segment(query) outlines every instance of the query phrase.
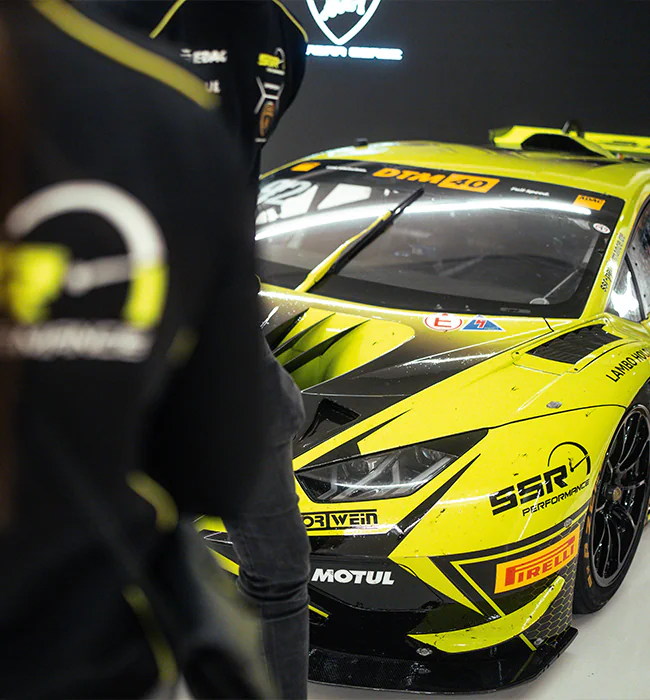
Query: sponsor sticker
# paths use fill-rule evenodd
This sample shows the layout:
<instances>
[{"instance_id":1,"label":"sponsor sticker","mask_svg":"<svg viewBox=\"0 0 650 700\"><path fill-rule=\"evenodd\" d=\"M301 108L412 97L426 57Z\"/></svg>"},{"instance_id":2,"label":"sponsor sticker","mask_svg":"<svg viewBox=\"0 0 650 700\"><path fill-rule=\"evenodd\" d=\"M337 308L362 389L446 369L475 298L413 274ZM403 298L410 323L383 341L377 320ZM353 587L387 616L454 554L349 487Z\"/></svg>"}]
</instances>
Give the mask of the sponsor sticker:
<instances>
[{"instance_id":1,"label":"sponsor sticker","mask_svg":"<svg viewBox=\"0 0 650 700\"><path fill-rule=\"evenodd\" d=\"M574 201L574 205L581 205L596 211L600 211L605 204L606 200L593 197L585 195L578 195Z\"/></svg>"},{"instance_id":2,"label":"sponsor sticker","mask_svg":"<svg viewBox=\"0 0 650 700\"><path fill-rule=\"evenodd\" d=\"M369 510L339 511L311 512L302 513L303 521L306 529L310 531L319 530L330 530L365 527L372 527L378 524L378 517L376 508Z\"/></svg>"},{"instance_id":3,"label":"sponsor sticker","mask_svg":"<svg viewBox=\"0 0 650 700\"><path fill-rule=\"evenodd\" d=\"M608 266L605 271L602 279L600 285L601 290L606 291L608 290L612 280L613 274Z\"/></svg>"},{"instance_id":4,"label":"sponsor sticker","mask_svg":"<svg viewBox=\"0 0 650 700\"><path fill-rule=\"evenodd\" d=\"M444 188L456 189L484 193L489 191L501 181L496 178L470 176L461 174L451 174L437 186Z\"/></svg>"},{"instance_id":5,"label":"sponsor sticker","mask_svg":"<svg viewBox=\"0 0 650 700\"><path fill-rule=\"evenodd\" d=\"M424 318L424 323L429 329L437 331L451 331L458 330L463 324L463 319L460 317L453 314L445 313L437 313L435 314L431 314Z\"/></svg>"},{"instance_id":6,"label":"sponsor sticker","mask_svg":"<svg viewBox=\"0 0 650 700\"><path fill-rule=\"evenodd\" d=\"M481 315L477 315L476 317L466 323L462 330L465 331L504 331L504 329L495 322Z\"/></svg>"},{"instance_id":7,"label":"sponsor sticker","mask_svg":"<svg viewBox=\"0 0 650 700\"><path fill-rule=\"evenodd\" d=\"M363 583L370 585L394 585L395 582L390 571L355 570L337 569L330 568L326 569L318 567L314 571L310 580L314 583L325 583L348 584L359 585Z\"/></svg>"},{"instance_id":8,"label":"sponsor sticker","mask_svg":"<svg viewBox=\"0 0 650 700\"><path fill-rule=\"evenodd\" d=\"M537 197L549 197L550 193L546 191L533 190L528 188L514 186L510 188L510 191L524 194Z\"/></svg>"},{"instance_id":9,"label":"sponsor sticker","mask_svg":"<svg viewBox=\"0 0 650 700\"><path fill-rule=\"evenodd\" d=\"M620 259L624 248L624 237L620 232L616 239L612 255L612 259L616 261Z\"/></svg>"},{"instance_id":10,"label":"sponsor sticker","mask_svg":"<svg viewBox=\"0 0 650 700\"><path fill-rule=\"evenodd\" d=\"M608 234L611 233L611 229L607 226L603 224L599 223L593 223L593 228L599 232L604 234Z\"/></svg>"},{"instance_id":11,"label":"sponsor sticker","mask_svg":"<svg viewBox=\"0 0 650 700\"><path fill-rule=\"evenodd\" d=\"M291 168L292 171L299 172L308 172L317 168L322 164L319 162L304 162L296 165Z\"/></svg>"},{"instance_id":12,"label":"sponsor sticker","mask_svg":"<svg viewBox=\"0 0 650 700\"><path fill-rule=\"evenodd\" d=\"M611 381L618 382L620 378L635 368L639 364L646 361L650 358L650 348L643 348L633 353L625 358L614 367L606 375Z\"/></svg>"},{"instance_id":13,"label":"sponsor sticker","mask_svg":"<svg viewBox=\"0 0 650 700\"><path fill-rule=\"evenodd\" d=\"M527 586L556 572L575 559L579 550L580 528L578 525L568 536L538 552L516 560L496 565L496 571L495 594Z\"/></svg>"}]
</instances>

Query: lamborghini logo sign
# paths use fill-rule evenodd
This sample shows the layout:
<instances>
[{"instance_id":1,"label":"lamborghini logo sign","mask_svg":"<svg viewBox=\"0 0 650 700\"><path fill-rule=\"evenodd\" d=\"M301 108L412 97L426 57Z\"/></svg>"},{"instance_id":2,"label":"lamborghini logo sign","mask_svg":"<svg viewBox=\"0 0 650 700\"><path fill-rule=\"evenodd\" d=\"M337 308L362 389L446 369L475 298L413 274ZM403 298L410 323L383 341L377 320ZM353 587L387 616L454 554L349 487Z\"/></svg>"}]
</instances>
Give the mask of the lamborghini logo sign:
<instances>
[{"instance_id":1,"label":"lamborghini logo sign","mask_svg":"<svg viewBox=\"0 0 650 700\"><path fill-rule=\"evenodd\" d=\"M308 7L317 25L332 42L337 45L344 45L361 31L371 19L382 0L307 0Z\"/></svg>"},{"instance_id":2,"label":"lamborghini logo sign","mask_svg":"<svg viewBox=\"0 0 650 700\"><path fill-rule=\"evenodd\" d=\"M577 527L566 537L560 541L534 554L522 558L497 565L496 574L495 593L503 592L529 585L554 573L568 564L577 556L581 529Z\"/></svg>"}]
</instances>

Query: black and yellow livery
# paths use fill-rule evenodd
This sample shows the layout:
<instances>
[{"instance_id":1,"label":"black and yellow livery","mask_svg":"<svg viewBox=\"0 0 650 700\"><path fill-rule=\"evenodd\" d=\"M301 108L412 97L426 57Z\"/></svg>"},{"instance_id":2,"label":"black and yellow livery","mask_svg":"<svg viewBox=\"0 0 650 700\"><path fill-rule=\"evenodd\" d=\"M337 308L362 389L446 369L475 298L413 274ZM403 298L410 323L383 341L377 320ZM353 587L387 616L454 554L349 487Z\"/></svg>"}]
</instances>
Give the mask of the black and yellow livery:
<instances>
[{"instance_id":1,"label":"black and yellow livery","mask_svg":"<svg viewBox=\"0 0 650 700\"><path fill-rule=\"evenodd\" d=\"M375 144L320 153L281 168L263 179L259 201L257 236L262 265L265 334L276 355L302 389L308 418L294 445L297 491L313 550L311 679L321 682L396 690L462 692L496 689L530 680L548 666L573 640L572 613L597 611L618 588L632 559L647 517L650 422L650 174L648 138L598 135L596 141L559 130L517 128L493 133L494 145L486 148L424 142ZM238 570L221 523L207 519L199 524L209 542L232 571Z\"/></svg>"}]
</instances>

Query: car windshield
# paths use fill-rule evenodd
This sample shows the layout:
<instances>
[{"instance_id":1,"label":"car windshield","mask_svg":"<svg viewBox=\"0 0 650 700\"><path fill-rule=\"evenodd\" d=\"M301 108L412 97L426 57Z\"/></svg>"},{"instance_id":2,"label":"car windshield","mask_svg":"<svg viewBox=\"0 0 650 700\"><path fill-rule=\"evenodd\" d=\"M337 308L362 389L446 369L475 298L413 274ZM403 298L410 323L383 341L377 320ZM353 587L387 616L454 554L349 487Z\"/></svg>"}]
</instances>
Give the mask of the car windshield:
<instances>
[{"instance_id":1,"label":"car windshield","mask_svg":"<svg viewBox=\"0 0 650 700\"><path fill-rule=\"evenodd\" d=\"M310 291L326 296L405 309L442 309L461 312L572 316L580 315L623 204L620 199L581 190L535 182L422 169L407 169L399 165L328 161L324 163L302 163L263 180L258 201L257 238L264 282L295 288L310 271L347 241L395 206L417 188L425 186L425 193L407 208L392 225L333 274L325 278Z\"/></svg>"}]
</instances>

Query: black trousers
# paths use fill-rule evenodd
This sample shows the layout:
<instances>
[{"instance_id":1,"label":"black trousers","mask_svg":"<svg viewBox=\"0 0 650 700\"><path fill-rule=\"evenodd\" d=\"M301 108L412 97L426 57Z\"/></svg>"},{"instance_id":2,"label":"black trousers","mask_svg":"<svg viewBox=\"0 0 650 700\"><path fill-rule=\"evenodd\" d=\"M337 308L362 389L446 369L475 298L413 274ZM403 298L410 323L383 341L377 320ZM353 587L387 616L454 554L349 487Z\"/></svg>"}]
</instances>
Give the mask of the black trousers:
<instances>
[{"instance_id":1,"label":"black trousers","mask_svg":"<svg viewBox=\"0 0 650 700\"><path fill-rule=\"evenodd\" d=\"M291 439L304 419L301 397L297 387L267 349L264 383L269 432L263 467L243 514L235 520L226 520L225 524L240 563L239 587L248 601L257 607L261 614L263 643L267 663L284 699L307 698L308 644L308 621L309 542L299 510L292 464Z\"/></svg>"}]
</instances>

